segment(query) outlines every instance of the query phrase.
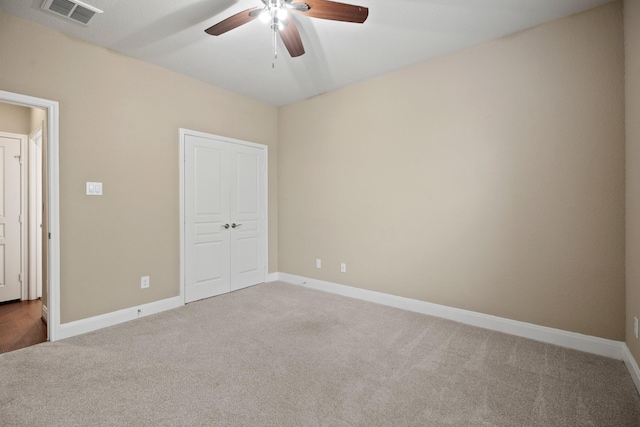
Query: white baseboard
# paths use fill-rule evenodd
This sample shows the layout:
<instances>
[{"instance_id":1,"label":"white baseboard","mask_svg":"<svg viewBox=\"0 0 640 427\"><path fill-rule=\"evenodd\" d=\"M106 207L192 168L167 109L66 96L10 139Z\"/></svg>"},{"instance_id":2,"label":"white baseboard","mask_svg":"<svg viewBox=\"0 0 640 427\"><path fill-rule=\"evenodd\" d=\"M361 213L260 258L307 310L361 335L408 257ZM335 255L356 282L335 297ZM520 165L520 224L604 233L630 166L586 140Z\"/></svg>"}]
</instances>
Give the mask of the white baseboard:
<instances>
[{"instance_id":1,"label":"white baseboard","mask_svg":"<svg viewBox=\"0 0 640 427\"><path fill-rule=\"evenodd\" d=\"M115 325L142 317L179 307L184 305L181 295L170 298L125 309L67 323L60 325L56 340L63 339ZM279 272L267 274L266 282L271 282L279 280ZM45 315L47 307L43 306L43 318ZM48 312L45 317L48 319Z\"/></svg>"},{"instance_id":2,"label":"white baseboard","mask_svg":"<svg viewBox=\"0 0 640 427\"><path fill-rule=\"evenodd\" d=\"M278 272L268 274L266 282L281 281L314 289L406 310L447 319L458 322L586 352L624 361L638 391L640 392L640 369L625 343L532 324L427 302L299 276ZM180 296L174 297L60 325L57 339L63 339L115 325L146 316L179 307L184 305ZM47 306L42 306L43 319L48 320Z\"/></svg>"},{"instance_id":3,"label":"white baseboard","mask_svg":"<svg viewBox=\"0 0 640 427\"><path fill-rule=\"evenodd\" d=\"M179 307L184 305L180 296L174 297L108 313L67 323L61 324L58 330L58 334L57 339L63 339L93 331L122 323L142 317Z\"/></svg>"},{"instance_id":4,"label":"white baseboard","mask_svg":"<svg viewBox=\"0 0 640 427\"><path fill-rule=\"evenodd\" d=\"M636 361L630 351L625 342L622 346L623 355L623 359L626 366L631 376L638 391L640 392L640 369Z\"/></svg>"},{"instance_id":5,"label":"white baseboard","mask_svg":"<svg viewBox=\"0 0 640 427\"><path fill-rule=\"evenodd\" d=\"M45 323L48 324L48 321L49 319L47 306L43 304L42 307L42 318Z\"/></svg>"},{"instance_id":6,"label":"white baseboard","mask_svg":"<svg viewBox=\"0 0 640 427\"><path fill-rule=\"evenodd\" d=\"M279 280L293 284L300 285L310 288L411 311L447 319L466 324L535 340L603 356L623 361L623 342L605 339L509 319L499 317L398 296L303 277L284 273L278 273Z\"/></svg>"}]
</instances>

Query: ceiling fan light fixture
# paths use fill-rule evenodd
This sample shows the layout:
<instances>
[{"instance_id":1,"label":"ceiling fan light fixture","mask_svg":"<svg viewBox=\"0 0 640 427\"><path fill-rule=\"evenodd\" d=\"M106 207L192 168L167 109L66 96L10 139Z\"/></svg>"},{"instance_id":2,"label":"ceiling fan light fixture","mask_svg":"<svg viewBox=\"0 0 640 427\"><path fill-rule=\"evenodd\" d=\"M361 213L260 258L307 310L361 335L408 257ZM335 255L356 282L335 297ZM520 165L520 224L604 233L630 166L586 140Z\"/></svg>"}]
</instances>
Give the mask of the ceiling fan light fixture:
<instances>
[{"instance_id":1,"label":"ceiling fan light fixture","mask_svg":"<svg viewBox=\"0 0 640 427\"><path fill-rule=\"evenodd\" d=\"M271 66L275 68L275 60L277 56L278 35L292 58L299 57L305 53L303 44L293 16L289 16L291 11L313 18L354 23L363 23L368 17L368 8L329 0L261 0L263 6L251 8L237 13L206 29L206 33L213 36L218 36L258 18L266 24L271 24L274 54L274 61Z\"/></svg>"},{"instance_id":2,"label":"ceiling fan light fixture","mask_svg":"<svg viewBox=\"0 0 640 427\"><path fill-rule=\"evenodd\" d=\"M279 21L283 21L287 19L288 17L288 11L283 7L279 7L277 10L276 15Z\"/></svg>"}]
</instances>

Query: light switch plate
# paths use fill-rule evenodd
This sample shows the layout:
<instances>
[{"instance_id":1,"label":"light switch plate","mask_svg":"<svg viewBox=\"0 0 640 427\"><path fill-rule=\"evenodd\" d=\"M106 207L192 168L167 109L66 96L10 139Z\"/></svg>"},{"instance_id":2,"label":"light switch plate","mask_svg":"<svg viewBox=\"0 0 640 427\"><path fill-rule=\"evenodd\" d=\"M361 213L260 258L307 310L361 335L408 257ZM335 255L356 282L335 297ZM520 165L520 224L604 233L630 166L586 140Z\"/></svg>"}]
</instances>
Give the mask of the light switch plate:
<instances>
[{"instance_id":1,"label":"light switch plate","mask_svg":"<svg viewBox=\"0 0 640 427\"><path fill-rule=\"evenodd\" d=\"M86 195L88 195L97 196L102 195L102 182L86 182Z\"/></svg>"}]
</instances>

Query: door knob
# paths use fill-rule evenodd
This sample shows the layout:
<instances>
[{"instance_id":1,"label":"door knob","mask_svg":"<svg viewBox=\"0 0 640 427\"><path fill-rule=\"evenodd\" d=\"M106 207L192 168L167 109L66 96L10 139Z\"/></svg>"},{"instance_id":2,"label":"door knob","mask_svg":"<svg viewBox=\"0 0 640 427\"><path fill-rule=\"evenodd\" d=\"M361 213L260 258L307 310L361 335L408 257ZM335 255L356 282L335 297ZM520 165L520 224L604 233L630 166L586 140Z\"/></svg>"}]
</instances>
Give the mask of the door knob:
<instances>
[{"instance_id":1,"label":"door knob","mask_svg":"<svg viewBox=\"0 0 640 427\"><path fill-rule=\"evenodd\" d=\"M222 225L221 227L227 229L231 226L227 223L227 224Z\"/></svg>"},{"instance_id":2,"label":"door knob","mask_svg":"<svg viewBox=\"0 0 640 427\"><path fill-rule=\"evenodd\" d=\"M242 224L238 224L234 223L230 226L235 229L236 228L240 227Z\"/></svg>"}]
</instances>

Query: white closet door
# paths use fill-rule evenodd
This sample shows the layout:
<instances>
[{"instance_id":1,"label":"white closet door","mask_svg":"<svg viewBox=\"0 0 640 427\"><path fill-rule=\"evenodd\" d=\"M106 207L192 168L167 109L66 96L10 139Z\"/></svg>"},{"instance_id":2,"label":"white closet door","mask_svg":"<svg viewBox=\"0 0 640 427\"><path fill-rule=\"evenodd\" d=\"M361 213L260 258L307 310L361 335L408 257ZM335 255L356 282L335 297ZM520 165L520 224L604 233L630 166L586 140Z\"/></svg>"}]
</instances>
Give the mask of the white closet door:
<instances>
[{"instance_id":1,"label":"white closet door","mask_svg":"<svg viewBox=\"0 0 640 427\"><path fill-rule=\"evenodd\" d=\"M265 264L266 257L263 252L265 233L264 228L265 220L263 201L263 188L262 181L264 174L264 150L248 146L236 145L232 151L232 171L230 199L230 216L232 221L231 240L231 291L264 282L265 278Z\"/></svg>"},{"instance_id":2,"label":"white closet door","mask_svg":"<svg viewBox=\"0 0 640 427\"><path fill-rule=\"evenodd\" d=\"M185 301L189 302L264 282L266 278L266 166L265 150L254 145L234 143L214 136L186 134L184 138L185 154Z\"/></svg>"},{"instance_id":3,"label":"white closet door","mask_svg":"<svg viewBox=\"0 0 640 427\"><path fill-rule=\"evenodd\" d=\"M230 288L229 232L229 158L226 144L223 142L187 135L185 141L185 237L186 241L185 250L186 272L185 301L189 302L228 292Z\"/></svg>"}]
</instances>

